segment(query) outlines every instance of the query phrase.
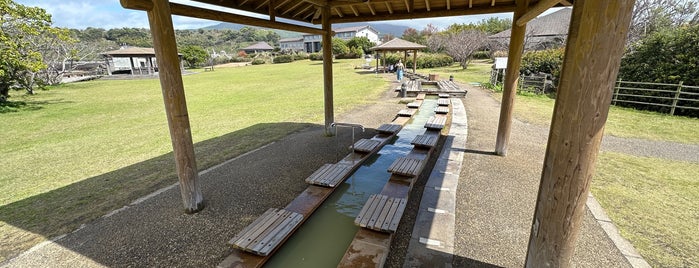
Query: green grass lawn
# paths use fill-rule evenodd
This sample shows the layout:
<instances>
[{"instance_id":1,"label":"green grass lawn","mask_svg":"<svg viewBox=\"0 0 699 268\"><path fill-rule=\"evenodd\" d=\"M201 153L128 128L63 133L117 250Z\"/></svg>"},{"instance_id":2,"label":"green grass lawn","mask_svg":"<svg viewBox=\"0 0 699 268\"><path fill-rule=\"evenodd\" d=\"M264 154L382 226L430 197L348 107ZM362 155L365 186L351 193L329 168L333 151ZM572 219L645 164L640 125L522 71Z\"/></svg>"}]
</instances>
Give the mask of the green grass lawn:
<instances>
[{"instance_id":1,"label":"green grass lawn","mask_svg":"<svg viewBox=\"0 0 699 268\"><path fill-rule=\"evenodd\" d=\"M492 61L488 60L474 60L468 67L467 69L463 69L458 63L455 63L450 66L445 67L418 69L417 72L421 74L438 74L440 79L446 80L453 75L456 81L460 81L466 84L473 82L484 83L488 81L492 64Z\"/></svg>"},{"instance_id":2,"label":"green grass lawn","mask_svg":"<svg viewBox=\"0 0 699 268\"><path fill-rule=\"evenodd\" d=\"M172 150L159 81L152 80L101 80L57 86L28 97L21 92L12 92L13 106L4 108L0 114L0 131L9 137L0 141L0 152L4 160L0 183L0 262L45 239L71 231L83 223L129 203L137 198L176 181ZM261 65L236 68L218 68L214 71L183 76L198 168L202 170L313 124L321 124L324 117L322 66L320 62L300 61L287 64ZM352 66L361 64L363 60L339 60L333 63L335 112L339 114L358 105L372 102L387 86L387 82L374 75L363 75L355 72Z\"/></svg>"}]
</instances>

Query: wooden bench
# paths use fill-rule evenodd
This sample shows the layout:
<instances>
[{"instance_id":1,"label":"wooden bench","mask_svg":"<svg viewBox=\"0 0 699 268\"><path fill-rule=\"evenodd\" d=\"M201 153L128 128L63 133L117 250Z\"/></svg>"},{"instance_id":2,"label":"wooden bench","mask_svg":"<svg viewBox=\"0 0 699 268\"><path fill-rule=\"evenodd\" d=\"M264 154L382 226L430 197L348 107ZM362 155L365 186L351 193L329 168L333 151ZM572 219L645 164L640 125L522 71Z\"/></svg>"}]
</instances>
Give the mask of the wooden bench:
<instances>
[{"instance_id":1,"label":"wooden bench","mask_svg":"<svg viewBox=\"0 0 699 268\"><path fill-rule=\"evenodd\" d=\"M438 98L449 98L450 96L449 94L445 93L441 93L437 95L440 97Z\"/></svg>"},{"instance_id":2,"label":"wooden bench","mask_svg":"<svg viewBox=\"0 0 699 268\"><path fill-rule=\"evenodd\" d=\"M433 116L427 121L424 127L428 129L435 129L440 130L445 127L444 126L446 122L446 117L442 116L436 117L438 116Z\"/></svg>"},{"instance_id":3,"label":"wooden bench","mask_svg":"<svg viewBox=\"0 0 699 268\"><path fill-rule=\"evenodd\" d=\"M450 100L447 98L441 98L437 100L438 107L439 106L448 106L450 104Z\"/></svg>"},{"instance_id":4,"label":"wooden bench","mask_svg":"<svg viewBox=\"0 0 699 268\"><path fill-rule=\"evenodd\" d=\"M411 117L416 113L417 109L403 109L398 112L398 116L407 117Z\"/></svg>"},{"instance_id":5,"label":"wooden bench","mask_svg":"<svg viewBox=\"0 0 699 268\"><path fill-rule=\"evenodd\" d=\"M426 94L424 93L419 93L416 98L416 100L424 100L426 96Z\"/></svg>"},{"instance_id":6,"label":"wooden bench","mask_svg":"<svg viewBox=\"0 0 699 268\"><path fill-rule=\"evenodd\" d=\"M408 103L407 106L409 108L418 108L420 107L420 103L416 102L410 102L412 103Z\"/></svg>"},{"instance_id":7,"label":"wooden bench","mask_svg":"<svg viewBox=\"0 0 699 268\"><path fill-rule=\"evenodd\" d=\"M292 232L303 219L303 215L295 212L288 211L281 209L271 208L259 217L235 236L229 243L234 247L247 252L262 256L266 256L276 248Z\"/></svg>"},{"instance_id":8,"label":"wooden bench","mask_svg":"<svg viewBox=\"0 0 699 268\"><path fill-rule=\"evenodd\" d=\"M430 148L436 145L437 141L437 137L436 136L428 135L417 135L410 143L416 147L423 147Z\"/></svg>"},{"instance_id":9,"label":"wooden bench","mask_svg":"<svg viewBox=\"0 0 699 268\"><path fill-rule=\"evenodd\" d=\"M438 114L447 114L449 112L449 108L445 106L437 106L439 107L435 108L434 112Z\"/></svg>"},{"instance_id":10,"label":"wooden bench","mask_svg":"<svg viewBox=\"0 0 699 268\"><path fill-rule=\"evenodd\" d=\"M366 228L382 232L392 233L396 231L401 218L407 203L405 198L394 198L378 194L373 194L365 204L359 214L355 219L355 225Z\"/></svg>"},{"instance_id":11,"label":"wooden bench","mask_svg":"<svg viewBox=\"0 0 699 268\"><path fill-rule=\"evenodd\" d=\"M393 124L383 124L376 130L380 133L387 134L391 134L395 133L401 129L402 127L401 125Z\"/></svg>"},{"instance_id":12,"label":"wooden bench","mask_svg":"<svg viewBox=\"0 0 699 268\"><path fill-rule=\"evenodd\" d=\"M354 143L354 151L358 152L369 153L373 151L377 146L381 144L381 142L379 141L368 139L361 139Z\"/></svg>"},{"instance_id":13,"label":"wooden bench","mask_svg":"<svg viewBox=\"0 0 699 268\"><path fill-rule=\"evenodd\" d=\"M331 187L336 187L346 176L350 170L350 166L341 164L326 164L317 170L306 179L306 183L320 186Z\"/></svg>"},{"instance_id":14,"label":"wooden bench","mask_svg":"<svg viewBox=\"0 0 699 268\"><path fill-rule=\"evenodd\" d=\"M204 69L205 73L207 71L212 71L215 69L212 67L205 67Z\"/></svg>"},{"instance_id":15,"label":"wooden bench","mask_svg":"<svg viewBox=\"0 0 699 268\"><path fill-rule=\"evenodd\" d=\"M414 158L400 157L394 161L388 169L390 173L404 176L413 177L417 176L421 170L423 164L423 160L415 159Z\"/></svg>"}]
</instances>

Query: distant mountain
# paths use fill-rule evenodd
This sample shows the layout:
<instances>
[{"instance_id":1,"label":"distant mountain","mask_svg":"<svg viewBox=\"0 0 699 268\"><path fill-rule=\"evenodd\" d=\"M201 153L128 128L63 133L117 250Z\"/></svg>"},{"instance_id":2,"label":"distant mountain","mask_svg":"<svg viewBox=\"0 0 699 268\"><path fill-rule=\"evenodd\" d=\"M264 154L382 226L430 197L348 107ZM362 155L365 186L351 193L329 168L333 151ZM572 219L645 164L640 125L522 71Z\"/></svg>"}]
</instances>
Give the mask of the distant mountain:
<instances>
[{"instance_id":1,"label":"distant mountain","mask_svg":"<svg viewBox=\"0 0 699 268\"><path fill-rule=\"evenodd\" d=\"M380 35L391 34L398 37L402 36L403 32L409 27L404 26L386 23L381 23L370 22L366 23L351 23L335 24L334 27L336 28L353 27L358 26L369 25L378 31ZM228 23L225 22L201 28L206 30L213 29L226 29L239 30L246 26L242 24ZM285 38L294 37L302 35L301 33L274 29L273 30L279 34L281 38ZM266 28L251 26L247 27L266 29Z\"/></svg>"}]
</instances>

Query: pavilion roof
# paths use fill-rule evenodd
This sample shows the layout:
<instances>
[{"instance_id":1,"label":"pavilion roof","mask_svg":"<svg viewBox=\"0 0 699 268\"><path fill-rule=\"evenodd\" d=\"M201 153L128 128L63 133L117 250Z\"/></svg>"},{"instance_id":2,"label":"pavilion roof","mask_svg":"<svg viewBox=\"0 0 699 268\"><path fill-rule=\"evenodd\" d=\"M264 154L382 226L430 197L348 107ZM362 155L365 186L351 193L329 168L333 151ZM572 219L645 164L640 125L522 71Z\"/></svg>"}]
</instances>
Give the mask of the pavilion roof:
<instances>
[{"instance_id":1,"label":"pavilion roof","mask_svg":"<svg viewBox=\"0 0 699 268\"><path fill-rule=\"evenodd\" d=\"M115 50L100 53L106 55L125 55L123 56L130 55L149 55L153 56L155 55L154 48L134 47L122 47L122 48Z\"/></svg>"},{"instance_id":2,"label":"pavilion roof","mask_svg":"<svg viewBox=\"0 0 699 268\"><path fill-rule=\"evenodd\" d=\"M247 47L241 49L243 50L273 50L274 48L265 42L259 42L257 43L249 46Z\"/></svg>"},{"instance_id":3,"label":"pavilion roof","mask_svg":"<svg viewBox=\"0 0 699 268\"><path fill-rule=\"evenodd\" d=\"M426 46L408 41L399 38L395 38L391 40L380 45L375 46L371 48L371 50L386 51L391 51L412 50L420 50L426 48Z\"/></svg>"}]
</instances>

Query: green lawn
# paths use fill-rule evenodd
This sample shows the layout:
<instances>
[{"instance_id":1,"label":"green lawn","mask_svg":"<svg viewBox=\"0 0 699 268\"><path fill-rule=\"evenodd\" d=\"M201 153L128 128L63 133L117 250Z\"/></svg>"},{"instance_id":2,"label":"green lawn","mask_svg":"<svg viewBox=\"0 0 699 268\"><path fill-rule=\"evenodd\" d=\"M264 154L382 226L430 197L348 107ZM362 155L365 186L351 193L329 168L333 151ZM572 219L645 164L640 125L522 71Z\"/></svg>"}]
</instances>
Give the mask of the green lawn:
<instances>
[{"instance_id":1,"label":"green lawn","mask_svg":"<svg viewBox=\"0 0 699 268\"><path fill-rule=\"evenodd\" d=\"M699 210L699 164L694 164L650 158L645 158L607 152L600 155L597 166L597 171L591 187L594 195L619 229L622 235L631 241L634 246L652 267L699 267Z\"/></svg>"},{"instance_id":2,"label":"green lawn","mask_svg":"<svg viewBox=\"0 0 699 268\"><path fill-rule=\"evenodd\" d=\"M492 61L488 60L474 60L468 67L467 69L463 69L458 63L455 63L450 66L445 67L418 69L417 72L421 74L438 74L440 79L447 80L453 74L455 81L460 81L467 84L473 82L484 83L488 81L492 64Z\"/></svg>"},{"instance_id":3,"label":"green lawn","mask_svg":"<svg viewBox=\"0 0 699 268\"><path fill-rule=\"evenodd\" d=\"M101 80L57 86L28 97L21 92L12 92L13 106L4 108L0 114L0 131L9 138L0 140L0 152L4 160L0 183L0 262L45 239L73 230L81 224L127 204L139 197L176 181L171 143L158 79L145 80ZM323 101L322 66L320 62L300 61L287 64L262 65L237 68L218 68L214 71L183 76L198 167L202 170L313 124L323 124ZM387 82L374 75L363 75L355 72L352 66L361 64L363 60L339 60L334 63L335 114L372 101L387 87Z\"/></svg>"}]
</instances>

